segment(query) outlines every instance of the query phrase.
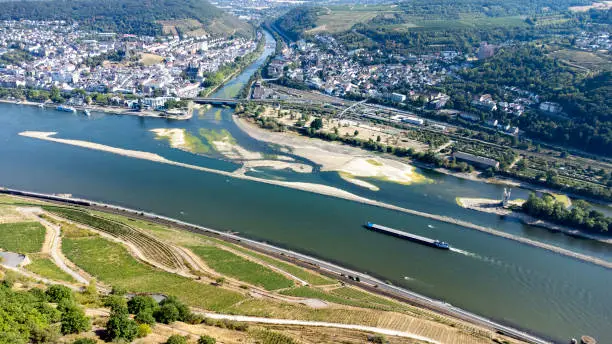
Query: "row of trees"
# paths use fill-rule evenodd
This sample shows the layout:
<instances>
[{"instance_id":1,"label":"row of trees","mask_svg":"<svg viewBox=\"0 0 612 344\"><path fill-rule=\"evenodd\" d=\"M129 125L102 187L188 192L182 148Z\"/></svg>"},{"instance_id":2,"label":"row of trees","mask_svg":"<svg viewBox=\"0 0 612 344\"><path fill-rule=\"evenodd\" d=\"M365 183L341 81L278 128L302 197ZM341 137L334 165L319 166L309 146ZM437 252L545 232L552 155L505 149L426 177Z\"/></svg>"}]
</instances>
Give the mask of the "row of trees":
<instances>
[{"instance_id":1,"label":"row of trees","mask_svg":"<svg viewBox=\"0 0 612 344\"><path fill-rule=\"evenodd\" d=\"M588 203L580 200L574 201L572 208L568 210L562 202L556 200L553 196L546 194L541 197L539 197L532 193L527 200L522 206L523 211L535 217L545 219L558 224L569 226L584 230L608 235L612 234L612 218L606 216L598 211L590 209Z\"/></svg>"}]
</instances>

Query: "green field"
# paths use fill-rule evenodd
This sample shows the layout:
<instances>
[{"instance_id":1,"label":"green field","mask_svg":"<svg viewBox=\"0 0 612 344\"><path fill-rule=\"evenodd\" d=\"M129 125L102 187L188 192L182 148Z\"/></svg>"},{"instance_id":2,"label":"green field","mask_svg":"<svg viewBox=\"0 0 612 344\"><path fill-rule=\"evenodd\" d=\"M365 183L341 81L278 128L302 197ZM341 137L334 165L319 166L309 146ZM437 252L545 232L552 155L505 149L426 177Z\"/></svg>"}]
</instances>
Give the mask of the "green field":
<instances>
[{"instance_id":1,"label":"green field","mask_svg":"<svg viewBox=\"0 0 612 344\"><path fill-rule=\"evenodd\" d=\"M326 277L310 272L304 269L299 267L276 259L262 254L256 253L247 249L243 248L239 246L223 243L224 244L229 245L233 248L276 267L293 275L313 285L325 285L334 284L335 281Z\"/></svg>"},{"instance_id":2,"label":"green field","mask_svg":"<svg viewBox=\"0 0 612 344\"><path fill-rule=\"evenodd\" d=\"M126 248L117 243L98 237L88 237L84 238L64 238L62 249L67 258L74 262L80 267L104 283L123 287L132 292L143 292L160 293L168 295L175 295L184 302L190 305L216 311L226 308L244 299L241 294L210 285L197 282L193 280L162 271L140 263L129 254Z\"/></svg>"},{"instance_id":3,"label":"green field","mask_svg":"<svg viewBox=\"0 0 612 344\"><path fill-rule=\"evenodd\" d=\"M54 280L64 281L73 283L76 282L72 276L65 272L60 269L50 258L46 257L30 256L31 263L25 266L26 269L43 277L48 278Z\"/></svg>"},{"instance_id":4,"label":"green field","mask_svg":"<svg viewBox=\"0 0 612 344\"><path fill-rule=\"evenodd\" d=\"M39 222L20 222L18 223L12 223L0 224L0 248L8 251L22 253L33 253L40 252L43 244L46 230Z\"/></svg>"},{"instance_id":5,"label":"green field","mask_svg":"<svg viewBox=\"0 0 612 344\"><path fill-rule=\"evenodd\" d=\"M192 251L204 260L206 264L219 273L225 275L235 278L244 282L263 287L267 290L274 290L293 287L293 281L274 271L262 265L250 261L233 253L214 246L197 246L195 247L189 247Z\"/></svg>"},{"instance_id":6,"label":"green field","mask_svg":"<svg viewBox=\"0 0 612 344\"><path fill-rule=\"evenodd\" d=\"M397 302L352 288L346 287L341 287L328 292L315 288L306 286L283 291L281 291L281 294L292 296L307 298L315 298L335 303L358 307L375 309L388 311L411 312L412 308Z\"/></svg>"},{"instance_id":7,"label":"green field","mask_svg":"<svg viewBox=\"0 0 612 344\"><path fill-rule=\"evenodd\" d=\"M240 246L228 243L221 240L194 233L183 231L174 231L165 226L149 222L124 217L117 215L98 212L94 212L96 215L125 223L138 228L150 231L162 240L168 240L180 245L192 246L199 242L207 244L214 243L227 246L233 249L241 252L254 258L265 262L291 274L307 282L312 285L326 285L335 284L334 280L328 278L299 267L268 256L260 254Z\"/></svg>"}]
</instances>

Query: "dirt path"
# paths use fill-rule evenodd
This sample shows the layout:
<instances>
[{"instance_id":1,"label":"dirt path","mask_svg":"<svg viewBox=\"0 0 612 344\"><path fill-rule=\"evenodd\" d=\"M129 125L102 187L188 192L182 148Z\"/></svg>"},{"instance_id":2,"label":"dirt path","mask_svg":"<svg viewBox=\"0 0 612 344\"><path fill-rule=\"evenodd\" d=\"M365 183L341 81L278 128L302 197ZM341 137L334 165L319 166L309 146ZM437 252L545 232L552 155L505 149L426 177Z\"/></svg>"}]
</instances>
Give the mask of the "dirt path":
<instances>
[{"instance_id":1,"label":"dirt path","mask_svg":"<svg viewBox=\"0 0 612 344\"><path fill-rule=\"evenodd\" d=\"M406 332L382 328L360 325L311 321L307 321L284 319L277 319L246 316L234 315L230 315L211 313L199 313L209 318L221 320L227 320L251 323L271 324L282 325L295 325L317 327L324 327L344 329L349 329L386 335L413 339L434 344L441 344L438 341L425 337Z\"/></svg>"},{"instance_id":2,"label":"dirt path","mask_svg":"<svg viewBox=\"0 0 612 344\"><path fill-rule=\"evenodd\" d=\"M76 271L72 269L66 264L67 258L65 258L61 252L61 230L60 226L51 223L41 218L39 218L40 223L44 225L47 229L47 233L52 232L52 240L49 253L52 259L57 266L63 271L67 273L80 283L87 285L89 284L88 279Z\"/></svg>"}]
</instances>

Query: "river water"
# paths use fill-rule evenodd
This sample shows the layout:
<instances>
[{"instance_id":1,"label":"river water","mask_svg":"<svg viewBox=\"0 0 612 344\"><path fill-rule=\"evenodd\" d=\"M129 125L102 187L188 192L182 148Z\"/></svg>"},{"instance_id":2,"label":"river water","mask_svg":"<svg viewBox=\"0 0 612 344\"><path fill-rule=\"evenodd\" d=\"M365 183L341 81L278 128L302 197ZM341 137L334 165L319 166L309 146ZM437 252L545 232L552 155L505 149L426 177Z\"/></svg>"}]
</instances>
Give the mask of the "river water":
<instances>
[{"instance_id":1,"label":"river water","mask_svg":"<svg viewBox=\"0 0 612 344\"><path fill-rule=\"evenodd\" d=\"M233 178L96 151L18 136L19 132L30 130L59 132L56 137L85 140L122 148L153 152L169 159L229 171L237 169L238 165L213 154L205 157L170 148L166 142L156 140L149 130L155 128L185 128L195 134L199 128L225 129L231 132L241 146L257 151L275 153L276 149L250 138L234 125L231 118L232 109L214 108L187 121L109 115L94 113L91 117L23 106L0 104L0 186L52 193L70 193L76 196L145 210L222 230L236 231L244 235L335 262L476 313L561 342L585 334L593 335L602 343L612 343L612 297L608 289L612 284L612 272L604 268L488 234L411 215L302 191ZM456 205L455 196L499 198L503 190L501 186L469 181L425 170L419 170L435 183L406 186L372 180L381 190L374 192L345 182L334 173L329 172L306 175L257 168L253 175L295 181L308 181L339 187L363 196L413 209L462 219L612 261L612 248L608 245L573 238L501 219L497 216L466 210ZM455 252L437 250L365 230L362 226L367 220L446 241L459 250ZM265 34L269 43L262 57L214 96L233 96L274 49L273 37ZM527 198L527 190L513 189L513 197ZM214 115L220 109L221 120Z\"/></svg>"}]
</instances>

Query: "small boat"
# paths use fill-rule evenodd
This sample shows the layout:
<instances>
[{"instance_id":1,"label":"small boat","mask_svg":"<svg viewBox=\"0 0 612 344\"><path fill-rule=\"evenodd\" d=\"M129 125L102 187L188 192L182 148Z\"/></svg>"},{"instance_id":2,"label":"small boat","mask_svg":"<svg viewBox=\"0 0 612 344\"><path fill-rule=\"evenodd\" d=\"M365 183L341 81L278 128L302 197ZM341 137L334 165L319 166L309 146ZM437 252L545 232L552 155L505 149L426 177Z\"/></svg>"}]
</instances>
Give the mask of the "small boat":
<instances>
[{"instance_id":1,"label":"small boat","mask_svg":"<svg viewBox=\"0 0 612 344\"><path fill-rule=\"evenodd\" d=\"M45 108L43 103L39 103L41 104L38 104L38 107L42 109L44 109Z\"/></svg>"},{"instance_id":2,"label":"small boat","mask_svg":"<svg viewBox=\"0 0 612 344\"><path fill-rule=\"evenodd\" d=\"M61 105L56 107L56 110L66 112L70 112L75 113L77 112L75 108L68 106L63 106Z\"/></svg>"},{"instance_id":3,"label":"small boat","mask_svg":"<svg viewBox=\"0 0 612 344\"><path fill-rule=\"evenodd\" d=\"M91 114L89 110L88 109L84 109L84 111L83 111L85 115L89 117L90 115L91 117Z\"/></svg>"}]
</instances>

